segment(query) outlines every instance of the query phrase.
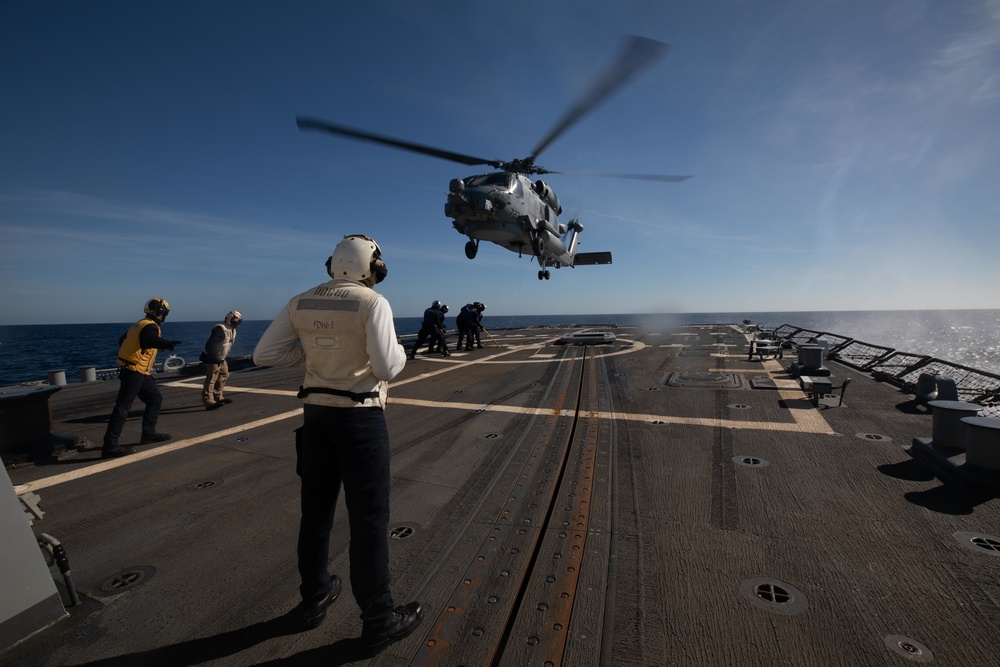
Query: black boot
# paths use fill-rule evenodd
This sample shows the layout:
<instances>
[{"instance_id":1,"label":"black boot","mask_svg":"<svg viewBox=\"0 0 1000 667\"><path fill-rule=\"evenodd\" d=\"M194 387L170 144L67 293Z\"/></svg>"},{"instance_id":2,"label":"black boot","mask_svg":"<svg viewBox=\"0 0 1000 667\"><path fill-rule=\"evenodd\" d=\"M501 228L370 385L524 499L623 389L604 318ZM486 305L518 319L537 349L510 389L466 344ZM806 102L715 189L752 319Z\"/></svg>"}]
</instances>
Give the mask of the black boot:
<instances>
[{"instance_id":1,"label":"black boot","mask_svg":"<svg viewBox=\"0 0 1000 667\"><path fill-rule=\"evenodd\" d=\"M383 629L370 629L366 626L363 630L361 640L364 649L369 652L377 652L389 644L404 638L413 632L420 625L424 612L419 602L412 602L404 606L399 606L392 610L392 614L388 623Z\"/></svg>"}]
</instances>

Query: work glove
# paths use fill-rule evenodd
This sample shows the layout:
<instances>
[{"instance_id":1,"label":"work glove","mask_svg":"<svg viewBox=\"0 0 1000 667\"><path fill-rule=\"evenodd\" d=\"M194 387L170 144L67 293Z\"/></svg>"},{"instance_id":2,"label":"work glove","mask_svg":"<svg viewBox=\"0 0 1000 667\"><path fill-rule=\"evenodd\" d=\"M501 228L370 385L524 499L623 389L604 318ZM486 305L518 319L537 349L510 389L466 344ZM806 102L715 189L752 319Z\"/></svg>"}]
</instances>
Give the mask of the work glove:
<instances>
[{"instance_id":1,"label":"work glove","mask_svg":"<svg viewBox=\"0 0 1000 667\"><path fill-rule=\"evenodd\" d=\"M168 348L171 352L172 351L174 350L176 346L182 343L182 341L169 341Z\"/></svg>"}]
</instances>

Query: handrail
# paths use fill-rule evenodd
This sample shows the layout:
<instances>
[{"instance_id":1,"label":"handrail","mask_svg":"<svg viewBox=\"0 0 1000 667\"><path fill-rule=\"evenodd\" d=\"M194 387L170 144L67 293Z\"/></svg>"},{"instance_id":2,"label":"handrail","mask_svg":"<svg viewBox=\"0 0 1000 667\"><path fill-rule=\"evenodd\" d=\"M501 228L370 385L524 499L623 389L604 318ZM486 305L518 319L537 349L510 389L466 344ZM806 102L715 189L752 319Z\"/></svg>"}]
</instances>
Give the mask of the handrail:
<instances>
[{"instance_id":1,"label":"handrail","mask_svg":"<svg viewBox=\"0 0 1000 667\"><path fill-rule=\"evenodd\" d=\"M870 372L875 379L888 382L911 394L920 374L945 375L955 381L960 400L984 406L980 413L984 416L1000 416L1000 374L977 369L957 363L924 355L897 350L890 347L868 343L836 334L805 329L788 324L784 324L774 330L777 337L796 345L810 344L822 339L829 343L827 358L861 370Z\"/></svg>"}]
</instances>

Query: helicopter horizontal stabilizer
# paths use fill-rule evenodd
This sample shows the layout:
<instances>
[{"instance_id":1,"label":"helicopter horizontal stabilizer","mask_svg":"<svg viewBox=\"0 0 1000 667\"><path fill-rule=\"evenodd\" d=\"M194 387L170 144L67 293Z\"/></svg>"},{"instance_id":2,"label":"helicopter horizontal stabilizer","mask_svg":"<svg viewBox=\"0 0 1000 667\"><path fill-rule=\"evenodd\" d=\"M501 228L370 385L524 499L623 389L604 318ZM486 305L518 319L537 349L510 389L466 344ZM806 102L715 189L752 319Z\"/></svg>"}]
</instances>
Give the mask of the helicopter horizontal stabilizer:
<instances>
[{"instance_id":1,"label":"helicopter horizontal stabilizer","mask_svg":"<svg viewBox=\"0 0 1000 667\"><path fill-rule=\"evenodd\" d=\"M594 265L607 265L612 263L612 256L610 251L600 252L577 253L574 259L573 266Z\"/></svg>"}]
</instances>

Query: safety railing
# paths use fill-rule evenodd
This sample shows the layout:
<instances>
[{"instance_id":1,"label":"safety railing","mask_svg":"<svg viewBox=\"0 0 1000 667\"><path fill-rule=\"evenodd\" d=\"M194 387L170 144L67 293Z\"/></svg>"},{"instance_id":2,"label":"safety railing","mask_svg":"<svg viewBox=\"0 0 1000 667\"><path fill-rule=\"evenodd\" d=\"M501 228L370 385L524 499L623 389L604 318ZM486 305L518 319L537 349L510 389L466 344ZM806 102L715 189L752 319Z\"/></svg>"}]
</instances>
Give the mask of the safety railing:
<instances>
[{"instance_id":1,"label":"safety railing","mask_svg":"<svg viewBox=\"0 0 1000 667\"><path fill-rule=\"evenodd\" d=\"M921 374L944 375L955 381L960 401L982 405L981 416L1000 417L1000 374L973 368L957 363L924 355L896 350L890 347L868 343L837 334L806 329L788 324L784 324L774 330L777 337L796 346L824 341L827 346L827 358L870 373L878 380L890 383L911 394Z\"/></svg>"}]
</instances>

